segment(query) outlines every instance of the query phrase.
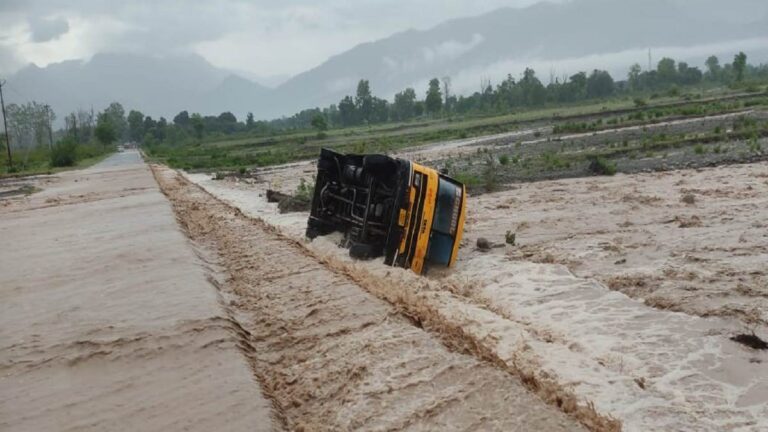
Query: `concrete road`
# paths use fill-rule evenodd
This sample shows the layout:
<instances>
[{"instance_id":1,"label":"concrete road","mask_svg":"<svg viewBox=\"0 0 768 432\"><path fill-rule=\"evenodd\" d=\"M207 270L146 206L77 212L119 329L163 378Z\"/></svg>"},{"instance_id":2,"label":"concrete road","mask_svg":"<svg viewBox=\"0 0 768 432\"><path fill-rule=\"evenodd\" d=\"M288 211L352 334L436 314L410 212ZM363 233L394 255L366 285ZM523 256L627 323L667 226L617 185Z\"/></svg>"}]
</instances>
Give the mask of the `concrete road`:
<instances>
[{"instance_id":1,"label":"concrete road","mask_svg":"<svg viewBox=\"0 0 768 432\"><path fill-rule=\"evenodd\" d=\"M106 168L130 165L143 164L142 158L137 150L124 150L126 151L114 153L102 161L92 167L92 169L98 170Z\"/></svg>"},{"instance_id":2,"label":"concrete road","mask_svg":"<svg viewBox=\"0 0 768 432\"><path fill-rule=\"evenodd\" d=\"M113 155L91 169L67 172L37 180L42 191L29 196L0 199L0 430L17 431L67 430L201 430L267 431L282 428L274 419L271 402L264 398L241 349L248 346L247 336L237 327L210 278L215 277L196 254L178 226L166 198L160 192L150 171L134 150Z\"/></svg>"}]
</instances>

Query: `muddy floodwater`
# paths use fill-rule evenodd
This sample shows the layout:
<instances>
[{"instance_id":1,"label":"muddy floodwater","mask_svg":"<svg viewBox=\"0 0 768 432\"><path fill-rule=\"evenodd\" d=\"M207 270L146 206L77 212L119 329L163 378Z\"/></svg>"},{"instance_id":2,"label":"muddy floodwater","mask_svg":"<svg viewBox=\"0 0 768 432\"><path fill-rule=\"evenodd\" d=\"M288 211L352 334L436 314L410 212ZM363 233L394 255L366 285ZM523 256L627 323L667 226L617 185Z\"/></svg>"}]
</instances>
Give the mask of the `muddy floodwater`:
<instances>
[{"instance_id":1,"label":"muddy floodwater","mask_svg":"<svg viewBox=\"0 0 768 432\"><path fill-rule=\"evenodd\" d=\"M559 431L584 430L577 421L530 392L518 377L467 350L464 336L448 331L429 331L424 329L437 324L414 314L402 314L399 305L384 301L355 273L333 261L333 257L307 249L292 236L286 236L269 224L235 211L173 171L156 166L155 171L162 189L169 197L186 232L221 268L225 277L217 286L251 340L252 349L248 356L255 374L267 391L289 430L536 430ZM609 423L592 413L583 422L605 428Z\"/></svg>"},{"instance_id":2,"label":"muddy floodwater","mask_svg":"<svg viewBox=\"0 0 768 432\"><path fill-rule=\"evenodd\" d=\"M593 406L599 417L621 421L622 430L765 430L768 424L768 352L751 348L731 339L748 333L768 340L766 268L768 252L768 166L765 162L722 167L517 184L504 191L470 198L465 237L456 269L424 278L374 262L353 262L332 235L303 245L351 274L373 293L413 314L440 321L443 329L458 329L513 376L537 380L540 389L528 389L546 401L555 393L581 406ZM310 162L260 171L258 178L215 181L203 174L186 174L187 178L230 205L302 243L306 213L281 214L264 198L267 187L292 192L301 177L311 180L314 170ZM485 253L473 247L480 236L502 246ZM504 244L506 232L515 233L515 245ZM581 413L560 408L576 419ZM387 277L386 285L375 283Z\"/></svg>"},{"instance_id":3,"label":"muddy floodwater","mask_svg":"<svg viewBox=\"0 0 768 432\"><path fill-rule=\"evenodd\" d=\"M768 225L768 162L707 168L509 184L504 190L470 197L464 239L455 268L422 276L375 261L354 261L336 234L305 240L306 212L282 213L265 198L268 188L290 193L316 173L312 163L304 162L258 170L255 177L214 180L210 174L191 174L145 164L131 151L92 169L10 181L0 185L0 235L10 246L0 254L0 430L325 430L759 431L768 430L768 352L761 343L768 339ZM475 245L481 236L498 247L480 251ZM468 150L460 143L447 146L445 152Z\"/></svg>"}]
</instances>

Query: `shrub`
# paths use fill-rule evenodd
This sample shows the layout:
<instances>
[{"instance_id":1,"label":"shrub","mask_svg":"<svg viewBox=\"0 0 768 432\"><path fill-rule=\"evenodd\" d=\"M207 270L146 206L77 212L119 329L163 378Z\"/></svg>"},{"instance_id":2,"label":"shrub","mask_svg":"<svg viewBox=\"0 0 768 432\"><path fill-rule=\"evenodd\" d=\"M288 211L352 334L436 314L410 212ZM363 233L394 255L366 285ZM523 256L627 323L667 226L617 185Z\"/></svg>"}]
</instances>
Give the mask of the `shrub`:
<instances>
[{"instance_id":1,"label":"shrub","mask_svg":"<svg viewBox=\"0 0 768 432\"><path fill-rule=\"evenodd\" d=\"M489 157L486 161L486 166L484 170L483 175L484 186L487 192L492 192L498 189L498 179L496 166L494 158Z\"/></svg>"},{"instance_id":2,"label":"shrub","mask_svg":"<svg viewBox=\"0 0 768 432\"><path fill-rule=\"evenodd\" d=\"M475 175L467 171L465 172L458 172L452 177L459 182L469 187L477 186L480 182L480 179Z\"/></svg>"},{"instance_id":3,"label":"shrub","mask_svg":"<svg viewBox=\"0 0 768 432\"><path fill-rule=\"evenodd\" d=\"M591 173L598 175L606 175L611 176L616 173L616 165L612 162L602 157L597 157L593 158L588 168Z\"/></svg>"},{"instance_id":4,"label":"shrub","mask_svg":"<svg viewBox=\"0 0 768 432\"><path fill-rule=\"evenodd\" d=\"M51 152L51 158L50 163L52 167L67 167L74 166L77 160L77 144L74 139L68 137L62 140L54 146Z\"/></svg>"},{"instance_id":5,"label":"shrub","mask_svg":"<svg viewBox=\"0 0 768 432\"><path fill-rule=\"evenodd\" d=\"M699 155L704 154L706 151L702 144L697 144L694 148L694 152Z\"/></svg>"},{"instance_id":6,"label":"shrub","mask_svg":"<svg viewBox=\"0 0 768 432\"><path fill-rule=\"evenodd\" d=\"M310 185L302 176L296 190L294 197L301 200L310 201L314 194L314 188L315 180Z\"/></svg>"},{"instance_id":7,"label":"shrub","mask_svg":"<svg viewBox=\"0 0 768 432\"><path fill-rule=\"evenodd\" d=\"M510 161L510 160L509 156L505 154L506 155L501 155L499 158L499 163L502 165L508 165Z\"/></svg>"}]
</instances>

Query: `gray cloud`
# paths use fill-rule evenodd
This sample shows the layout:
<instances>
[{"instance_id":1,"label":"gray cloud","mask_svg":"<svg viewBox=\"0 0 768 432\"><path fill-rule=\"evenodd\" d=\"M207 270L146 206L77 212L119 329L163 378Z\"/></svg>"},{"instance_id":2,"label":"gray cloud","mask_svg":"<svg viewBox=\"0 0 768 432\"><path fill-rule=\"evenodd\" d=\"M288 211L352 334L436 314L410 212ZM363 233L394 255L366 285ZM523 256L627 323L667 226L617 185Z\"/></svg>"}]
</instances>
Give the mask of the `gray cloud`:
<instances>
[{"instance_id":1,"label":"gray cloud","mask_svg":"<svg viewBox=\"0 0 768 432\"><path fill-rule=\"evenodd\" d=\"M55 39L69 31L69 24L67 20L62 18L52 18L48 19L32 18L29 21L29 25L31 33L31 39L33 42L40 43L49 41Z\"/></svg>"},{"instance_id":2,"label":"gray cloud","mask_svg":"<svg viewBox=\"0 0 768 432\"><path fill-rule=\"evenodd\" d=\"M317 66L329 57L343 52L361 43L372 41L409 29L426 29L450 19L482 14L501 7L524 7L544 0L343 0L290 0L218 0L214 2L192 2L181 0L135 0L124 2L100 0L0 0L0 47L12 51L14 63L0 57L0 70L12 70L22 63L34 62L40 65L76 58L87 58L98 52L110 51L154 55L195 53L201 55L216 66L245 72L252 77L291 76ZM733 20L748 20L760 17L766 10L766 0L740 0L740 4L751 7L731 8L729 3L718 0L672 0L704 17L734 15ZM449 44L426 54L434 56L464 46ZM531 35L531 43L548 36L544 33ZM611 0L618 2L633 2L638 0ZM573 0L547 0L560 3Z\"/></svg>"},{"instance_id":3,"label":"gray cloud","mask_svg":"<svg viewBox=\"0 0 768 432\"><path fill-rule=\"evenodd\" d=\"M479 3L459 0L424 0L416 2L409 0L328 0L321 2L310 0L277 1L273 0L221 0L214 2L192 2L181 0L134 0L127 2L100 0L0 0L0 23L10 23L5 30L24 24L27 29L26 41L38 44L55 43L68 32L78 37L66 40L66 49L40 49L15 40L3 44L4 32L0 27L0 44L14 51L17 59L42 65L67 59L89 57L99 51L127 52L155 55L194 53L200 54L217 66L246 71L259 76L292 75L317 65L329 56L340 53L358 44L385 37L393 33L411 28L425 29L448 19L483 13L502 6L525 6L542 0L487 0ZM9 69L11 65L0 63L0 69ZM57 17L53 19L42 19L37 17Z\"/></svg>"}]
</instances>

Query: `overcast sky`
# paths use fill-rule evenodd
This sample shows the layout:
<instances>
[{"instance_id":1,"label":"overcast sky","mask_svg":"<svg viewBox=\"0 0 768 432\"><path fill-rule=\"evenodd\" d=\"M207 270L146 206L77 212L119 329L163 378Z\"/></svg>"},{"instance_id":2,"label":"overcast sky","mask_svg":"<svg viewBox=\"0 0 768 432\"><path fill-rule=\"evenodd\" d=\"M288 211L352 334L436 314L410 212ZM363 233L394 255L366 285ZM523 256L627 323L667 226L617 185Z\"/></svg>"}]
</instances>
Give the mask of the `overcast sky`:
<instances>
[{"instance_id":1,"label":"overcast sky","mask_svg":"<svg viewBox=\"0 0 768 432\"><path fill-rule=\"evenodd\" d=\"M374 40L411 28L425 29L451 18L480 14L504 6L527 6L539 0L323 0L228 0L206 1L158 0L109 1L93 0L45 1L25 0L1 0L0 5L0 74L8 74L29 63L41 66L70 59L86 59L98 52L115 51L165 55L194 52L201 55L216 66L247 73L251 77L269 81L271 77L294 75L317 65L332 55L340 53L362 42Z\"/></svg>"}]
</instances>

